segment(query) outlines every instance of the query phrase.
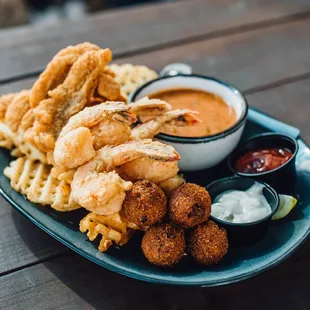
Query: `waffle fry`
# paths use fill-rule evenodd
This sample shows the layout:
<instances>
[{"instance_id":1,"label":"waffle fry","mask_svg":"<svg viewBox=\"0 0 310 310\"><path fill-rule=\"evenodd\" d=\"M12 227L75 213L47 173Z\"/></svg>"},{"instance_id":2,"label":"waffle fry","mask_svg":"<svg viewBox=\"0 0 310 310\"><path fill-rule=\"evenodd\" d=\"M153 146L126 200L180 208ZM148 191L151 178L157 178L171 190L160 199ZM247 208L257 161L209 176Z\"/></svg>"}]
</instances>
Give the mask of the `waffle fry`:
<instances>
[{"instance_id":1,"label":"waffle fry","mask_svg":"<svg viewBox=\"0 0 310 310\"><path fill-rule=\"evenodd\" d=\"M23 137L23 133L21 129L17 133L13 133L9 126L3 122L0 121L0 146L7 149L12 150L12 156L18 157L21 156L26 155L29 159L34 161L38 160L43 163L47 163L46 154L40 151L28 142L24 141Z\"/></svg>"},{"instance_id":2,"label":"waffle fry","mask_svg":"<svg viewBox=\"0 0 310 310\"><path fill-rule=\"evenodd\" d=\"M130 64L116 65L118 64L113 64L108 67L115 73L115 79L121 86L121 91L123 96L128 97L130 93L131 93L140 86L149 81L157 78L158 74L151 69L145 66L137 66Z\"/></svg>"},{"instance_id":3,"label":"waffle fry","mask_svg":"<svg viewBox=\"0 0 310 310\"><path fill-rule=\"evenodd\" d=\"M75 203L71 203L69 200L70 192L71 192L70 185L63 180L61 181L54 178L51 174L51 166L45 165L38 161L34 161L24 156L12 161L8 167L4 171L4 175L8 177L11 181L11 187L16 191L26 196L31 202L45 205L49 205L55 210L64 212L78 209L80 206Z\"/></svg>"},{"instance_id":4,"label":"waffle fry","mask_svg":"<svg viewBox=\"0 0 310 310\"><path fill-rule=\"evenodd\" d=\"M83 234L87 232L88 240L93 241L101 234L101 239L98 248L100 252L104 252L108 250L110 246L114 243L121 246L127 243L132 235L135 229L137 229L134 224L130 225L124 221L122 219L118 213L113 214L108 216L98 215L91 212L83 218L80 222L80 230Z\"/></svg>"}]
</instances>

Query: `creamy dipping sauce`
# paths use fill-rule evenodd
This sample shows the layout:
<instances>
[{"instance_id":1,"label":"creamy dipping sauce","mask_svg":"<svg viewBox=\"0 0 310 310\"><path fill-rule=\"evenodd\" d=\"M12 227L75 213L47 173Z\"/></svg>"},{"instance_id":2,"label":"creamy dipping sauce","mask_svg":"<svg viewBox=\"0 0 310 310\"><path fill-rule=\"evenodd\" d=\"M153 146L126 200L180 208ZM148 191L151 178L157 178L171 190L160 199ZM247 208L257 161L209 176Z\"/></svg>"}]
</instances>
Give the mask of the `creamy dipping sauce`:
<instances>
[{"instance_id":1,"label":"creamy dipping sauce","mask_svg":"<svg viewBox=\"0 0 310 310\"><path fill-rule=\"evenodd\" d=\"M272 211L270 206L267 200L263 194L264 187L262 184L255 182L248 190L244 191L236 190L232 190L226 191L216 197L215 201L212 205L211 210L211 215L221 220L233 223L248 223L257 221L269 215Z\"/></svg>"},{"instance_id":2,"label":"creamy dipping sauce","mask_svg":"<svg viewBox=\"0 0 310 310\"><path fill-rule=\"evenodd\" d=\"M199 112L198 116L201 121L199 125L178 127L174 126L166 126L162 132L167 134L185 137L199 137L213 135L223 131L232 126L236 121L236 114L233 108L228 105L220 96L204 91L187 88L181 88L179 89L172 89L166 90L149 95L150 98L156 98L168 102L172 107L172 109L190 109Z\"/></svg>"}]
</instances>

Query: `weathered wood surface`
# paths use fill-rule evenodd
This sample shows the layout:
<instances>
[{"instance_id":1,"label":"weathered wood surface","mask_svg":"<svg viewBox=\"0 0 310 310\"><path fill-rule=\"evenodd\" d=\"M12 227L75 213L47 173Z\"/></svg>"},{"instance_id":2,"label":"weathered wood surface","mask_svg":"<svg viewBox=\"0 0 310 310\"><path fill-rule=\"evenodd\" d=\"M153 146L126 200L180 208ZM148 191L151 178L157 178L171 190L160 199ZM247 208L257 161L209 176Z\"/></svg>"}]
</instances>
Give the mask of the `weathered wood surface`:
<instances>
[{"instance_id":1,"label":"weathered wood surface","mask_svg":"<svg viewBox=\"0 0 310 310\"><path fill-rule=\"evenodd\" d=\"M30 87L35 78L23 78L28 74L32 75L43 68L46 63L59 48L68 44L88 40L111 48L115 53L117 62L128 62L148 65L158 70L170 62L180 61L189 63L197 73L212 75L230 82L245 92L250 104L273 116L300 128L304 139L310 144L310 130L308 125L310 114L308 99L310 95L310 45L309 41L310 25L309 4L305 1L225 1L188 1L149 6L109 12L93 16L84 20L41 28L28 27L0 32L0 94ZM278 307L285 309L309 309L308 286L310 241L306 242L293 256L276 268L250 280L229 286L211 289L190 289L156 286L128 279L107 271L77 256L40 230L10 207L1 197L0 200L0 309L86 309L97 308L120 309L142 308L157 309L209 308L232 309L268 309ZM6 84L4 80L15 76L18 81Z\"/></svg>"},{"instance_id":2,"label":"weathered wood surface","mask_svg":"<svg viewBox=\"0 0 310 310\"><path fill-rule=\"evenodd\" d=\"M309 38L310 28L310 18L309 20L299 21L231 35L225 37L205 40L164 49L126 58L121 58L117 62L123 63L130 62L136 64L145 64L157 70L170 63L177 62L184 62L190 64L193 68L194 72L217 77L230 82L238 88L244 91L249 89L268 85L276 81L310 73L310 42Z\"/></svg>"},{"instance_id":3,"label":"weathered wood surface","mask_svg":"<svg viewBox=\"0 0 310 310\"><path fill-rule=\"evenodd\" d=\"M309 287L310 241L299 248L297 252L287 261L275 268L254 278L231 285L217 288L185 288L154 285L123 277L106 270L94 264L75 254L55 259L12 273L1 278L0 303L2 310L7 309L26 309L152 309L233 309L244 310L279 309L283 310L302 309L309 310Z\"/></svg>"},{"instance_id":4,"label":"weathered wood surface","mask_svg":"<svg viewBox=\"0 0 310 310\"><path fill-rule=\"evenodd\" d=\"M198 40L205 37L221 35L244 30L252 27L256 28L275 23L281 23L294 19L299 19L310 15L310 4L305 1L259 1L255 0L247 1L236 0L206 1L199 0L151 5L142 7L111 11L80 20L53 25L33 27L26 27L4 30L0 32L0 80L40 71L56 52L62 47L84 41L89 41L112 49L115 56L142 53L147 50L155 49L188 41Z\"/></svg>"},{"instance_id":5,"label":"weathered wood surface","mask_svg":"<svg viewBox=\"0 0 310 310\"><path fill-rule=\"evenodd\" d=\"M1 196L0 201L0 259L0 276L7 273L25 266L33 264L48 258L62 254L69 250L47 234L42 232L39 228L27 220L14 209ZM0 301L0 310L2 305ZM30 243L32 247L28 247Z\"/></svg>"}]
</instances>

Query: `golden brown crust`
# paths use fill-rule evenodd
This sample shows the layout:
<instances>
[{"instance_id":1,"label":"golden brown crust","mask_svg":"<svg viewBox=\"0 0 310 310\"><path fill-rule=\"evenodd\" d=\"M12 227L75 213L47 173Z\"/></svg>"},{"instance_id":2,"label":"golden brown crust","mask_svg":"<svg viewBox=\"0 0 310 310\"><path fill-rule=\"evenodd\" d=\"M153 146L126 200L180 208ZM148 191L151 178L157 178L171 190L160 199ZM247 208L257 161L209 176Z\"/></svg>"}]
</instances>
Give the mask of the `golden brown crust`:
<instances>
[{"instance_id":1,"label":"golden brown crust","mask_svg":"<svg viewBox=\"0 0 310 310\"><path fill-rule=\"evenodd\" d=\"M101 234L101 239L98 248L100 252L104 252L108 250L110 246L114 243L121 246L127 243L132 235L134 231L120 216L117 212L111 215L98 215L91 212L84 217L80 222L80 230L82 233L86 233L90 241L94 241Z\"/></svg>"},{"instance_id":2,"label":"golden brown crust","mask_svg":"<svg viewBox=\"0 0 310 310\"><path fill-rule=\"evenodd\" d=\"M185 228L189 228L197 225L203 222L208 220L211 212L211 199L206 189L198 185L190 183L186 183L176 188L171 194L171 198L168 206L170 219L175 223Z\"/></svg>"},{"instance_id":3,"label":"golden brown crust","mask_svg":"<svg viewBox=\"0 0 310 310\"><path fill-rule=\"evenodd\" d=\"M29 100L30 90L22 90L20 93L16 94L16 95L8 107L5 116L5 121L12 131L13 132L17 132L18 129L24 116L28 111L30 108Z\"/></svg>"},{"instance_id":4,"label":"golden brown crust","mask_svg":"<svg viewBox=\"0 0 310 310\"><path fill-rule=\"evenodd\" d=\"M212 264L217 263L226 255L228 248L228 241L227 234L225 229L220 227L212 221L207 222L199 225L193 229L190 235L188 248L189 250L189 254L193 256L195 260L201 264L208 265Z\"/></svg>"},{"instance_id":5,"label":"golden brown crust","mask_svg":"<svg viewBox=\"0 0 310 310\"><path fill-rule=\"evenodd\" d=\"M14 98L18 93L11 93L7 94L0 96L0 120L3 120L4 118L8 107L11 103Z\"/></svg>"},{"instance_id":6,"label":"golden brown crust","mask_svg":"<svg viewBox=\"0 0 310 310\"><path fill-rule=\"evenodd\" d=\"M126 102L127 100L126 96L121 95L121 88L119 83L115 80L115 76L113 72L108 68L105 68L101 74L100 79L97 90L98 94L103 98L107 98L111 101L119 101ZM100 101L103 102L104 100Z\"/></svg>"},{"instance_id":7,"label":"golden brown crust","mask_svg":"<svg viewBox=\"0 0 310 310\"><path fill-rule=\"evenodd\" d=\"M69 46L59 51L53 58L33 86L32 91L30 98L30 104L32 108L34 108L39 105L40 102L48 97L48 91L54 89L64 81L72 65L77 61L80 56L89 51L97 51L101 48L93 44L86 42L73 46Z\"/></svg>"},{"instance_id":8,"label":"golden brown crust","mask_svg":"<svg viewBox=\"0 0 310 310\"><path fill-rule=\"evenodd\" d=\"M130 192L127 193L123 205L121 213L126 220L134 223L140 227L147 227L156 223L162 219L165 215L167 211L167 206L166 208L167 201L166 197L163 191L155 184L148 180L144 180L135 183L132 188Z\"/></svg>"},{"instance_id":9,"label":"golden brown crust","mask_svg":"<svg viewBox=\"0 0 310 310\"><path fill-rule=\"evenodd\" d=\"M185 235L183 230L179 228L167 223L163 223L152 226L147 230L142 240L142 250L144 254L148 261L155 265L163 267L167 267L172 266L178 262L179 262L183 255L185 250Z\"/></svg>"},{"instance_id":10,"label":"golden brown crust","mask_svg":"<svg viewBox=\"0 0 310 310\"><path fill-rule=\"evenodd\" d=\"M76 61L70 70L64 82L56 88L48 92L49 98L42 101L39 104L33 111L35 117L34 126L26 133L26 139L44 152L53 151L56 140L61 130L71 116L79 112L85 107L92 96L98 84L100 73L108 62L112 60L112 52L108 49L103 50L86 52Z\"/></svg>"}]
</instances>

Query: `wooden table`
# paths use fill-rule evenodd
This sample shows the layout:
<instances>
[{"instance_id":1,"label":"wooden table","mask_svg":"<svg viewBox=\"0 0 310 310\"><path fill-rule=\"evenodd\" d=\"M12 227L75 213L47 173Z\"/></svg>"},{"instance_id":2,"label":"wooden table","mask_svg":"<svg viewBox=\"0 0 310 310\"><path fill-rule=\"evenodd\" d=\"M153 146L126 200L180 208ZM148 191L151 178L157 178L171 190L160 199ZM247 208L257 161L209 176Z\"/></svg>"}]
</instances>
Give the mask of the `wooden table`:
<instances>
[{"instance_id":1,"label":"wooden table","mask_svg":"<svg viewBox=\"0 0 310 310\"><path fill-rule=\"evenodd\" d=\"M77 21L50 26L24 27L0 31L0 94L30 87L40 71L55 53L64 46L84 41L88 41L113 49L115 62L144 64L158 70L168 63L181 61L192 65L196 73L210 75L229 81L246 94L250 104L288 123L300 128L304 139L310 144L310 103L310 1L299 1L212 0L206 1L184 1L136 7L129 9L110 11ZM208 289L204 288L184 288L153 285L126 278L108 271L84 259L57 242L25 219L1 198L0 207L0 309L184 309L213 309L309 309L310 241L306 242L286 261L274 269L249 280L229 286Z\"/></svg>"}]
</instances>

